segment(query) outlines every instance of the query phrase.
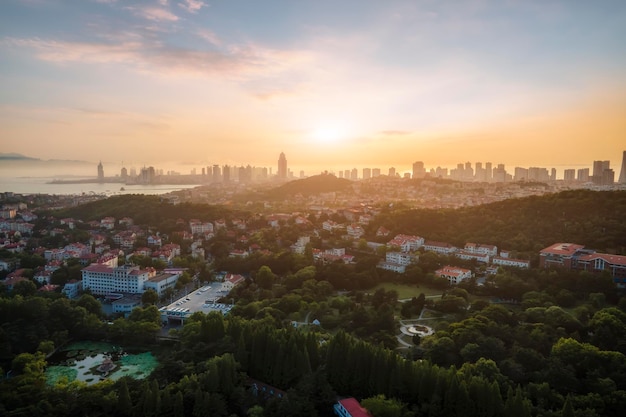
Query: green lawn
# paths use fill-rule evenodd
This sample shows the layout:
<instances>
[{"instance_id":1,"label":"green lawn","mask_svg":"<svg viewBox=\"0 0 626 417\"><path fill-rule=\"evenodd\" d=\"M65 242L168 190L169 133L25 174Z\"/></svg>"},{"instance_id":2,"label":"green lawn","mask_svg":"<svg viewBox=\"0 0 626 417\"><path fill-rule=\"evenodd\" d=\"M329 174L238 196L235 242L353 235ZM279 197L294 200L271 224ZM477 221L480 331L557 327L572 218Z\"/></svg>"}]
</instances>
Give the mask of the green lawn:
<instances>
[{"instance_id":1,"label":"green lawn","mask_svg":"<svg viewBox=\"0 0 626 417\"><path fill-rule=\"evenodd\" d=\"M395 290L398 294L398 299L406 299L419 296L420 293L424 293L425 296L442 295L442 290L438 289L430 288L423 285L418 286L414 285L401 284L389 283L382 283L375 287L368 292L373 293L380 288L384 288L386 291Z\"/></svg>"}]
</instances>

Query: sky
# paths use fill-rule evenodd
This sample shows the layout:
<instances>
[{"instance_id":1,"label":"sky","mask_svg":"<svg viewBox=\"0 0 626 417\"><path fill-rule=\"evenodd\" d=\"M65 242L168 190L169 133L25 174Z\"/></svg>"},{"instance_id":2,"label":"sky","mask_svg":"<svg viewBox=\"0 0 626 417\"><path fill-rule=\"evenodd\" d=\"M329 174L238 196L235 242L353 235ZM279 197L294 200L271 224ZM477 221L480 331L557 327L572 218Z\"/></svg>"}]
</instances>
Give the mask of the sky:
<instances>
[{"instance_id":1,"label":"sky","mask_svg":"<svg viewBox=\"0 0 626 417\"><path fill-rule=\"evenodd\" d=\"M626 139L626 0L543 0L315 0L1 0L0 5L0 152L14 152L37 158L81 160L119 165L195 166L226 164L276 167L279 153L285 152L291 170L366 167L409 169L413 161L423 161L427 168L467 162L505 163L511 172L513 166L590 167L593 160L609 160L618 174Z\"/></svg>"}]
</instances>

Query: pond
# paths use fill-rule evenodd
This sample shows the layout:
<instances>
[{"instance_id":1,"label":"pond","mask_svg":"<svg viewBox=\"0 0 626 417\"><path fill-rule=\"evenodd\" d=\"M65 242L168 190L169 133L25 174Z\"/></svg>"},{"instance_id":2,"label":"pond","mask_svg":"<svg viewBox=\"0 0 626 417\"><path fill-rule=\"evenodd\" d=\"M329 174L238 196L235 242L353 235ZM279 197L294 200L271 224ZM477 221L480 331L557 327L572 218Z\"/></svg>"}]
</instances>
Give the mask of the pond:
<instances>
[{"instance_id":1,"label":"pond","mask_svg":"<svg viewBox=\"0 0 626 417\"><path fill-rule=\"evenodd\" d=\"M118 345L102 342L81 341L69 344L58 351L48 359L49 365L46 370L47 383L53 385L65 378L69 383L77 379L90 385L97 383L103 380L116 380L124 376L129 376L135 379L143 379L149 376L159 363L151 352L131 352Z\"/></svg>"}]
</instances>

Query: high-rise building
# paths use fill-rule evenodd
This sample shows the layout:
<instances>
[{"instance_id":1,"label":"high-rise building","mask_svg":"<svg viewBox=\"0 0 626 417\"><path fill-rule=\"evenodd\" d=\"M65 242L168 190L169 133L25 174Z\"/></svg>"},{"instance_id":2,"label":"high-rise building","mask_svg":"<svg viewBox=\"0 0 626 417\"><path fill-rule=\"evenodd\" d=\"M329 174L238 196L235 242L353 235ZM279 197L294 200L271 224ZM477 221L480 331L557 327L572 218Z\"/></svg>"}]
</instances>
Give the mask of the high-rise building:
<instances>
[{"instance_id":1,"label":"high-rise building","mask_svg":"<svg viewBox=\"0 0 626 417\"><path fill-rule=\"evenodd\" d=\"M416 179L420 179L425 177L426 173L426 171L424 167L424 163L421 161L417 161L413 163L412 170L412 178Z\"/></svg>"},{"instance_id":2,"label":"high-rise building","mask_svg":"<svg viewBox=\"0 0 626 417\"><path fill-rule=\"evenodd\" d=\"M396 171L395 167L390 167L388 172L388 176L391 177L395 177L396 173Z\"/></svg>"},{"instance_id":3,"label":"high-rise building","mask_svg":"<svg viewBox=\"0 0 626 417\"><path fill-rule=\"evenodd\" d=\"M593 167L592 182L597 185L603 185L603 176L604 176L603 172L606 170L610 170L610 161L593 161Z\"/></svg>"},{"instance_id":4,"label":"high-rise building","mask_svg":"<svg viewBox=\"0 0 626 417\"><path fill-rule=\"evenodd\" d=\"M575 169L565 169L564 172L564 181L569 182L573 182L575 181L575 177L576 171Z\"/></svg>"},{"instance_id":5,"label":"high-rise building","mask_svg":"<svg viewBox=\"0 0 626 417\"><path fill-rule=\"evenodd\" d=\"M585 168L581 169L578 169L577 174L577 181L582 182L588 182L589 180L589 168Z\"/></svg>"},{"instance_id":6,"label":"high-rise building","mask_svg":"<svg viewBox=\"0 0 626 417\"><path fill-rule=\"evenodd\" d=\"M363 179L370 179L371 177L371 169L369 168L363 168L362 180Z\"/></svg>"},{"instance_id":7,"label":"high-rise building","mask_svg":"<svg viewBox=\"0 0 626 417\"><path fill-rule=\"evenodd\" d=\"M602 173L601 181L601 185L613 185L615 181L614 180L615 174L614 176L614 171L611 169L604 169Z\"/></svg>"},{"instance_id":8,"label":"high-rise building","mask_svg":"<svg viewBox=\"0 0 626 417\"><path fill-rule=\"evenodd\" d=\"M102 163L100 161L97 168L98 177L98 181L101 182L105 181L104 180L104 172Z\"/></svg>"},{"instance_id":9,"label":"high-rise building","mask_svg":"<svg viewBox=\"0 0 626 417\"><path fill-rule=\"evenodd\" d=\"M351 178L353 180L357 180L358 178L358 170L355 168L354 167L351 171L350 179Z\"/></svg>"},{"instance_id":10,"label":"high-rise building","mask_svg":"<svg viewBox=\"0 0 626 417\"><path fill-rule=\"evenodd\" d=\"M128 176L128 172L126 167L122 167L121 170L121 178L125 180Z\"/></svg>"},{"instance_id":11,"label":"high-rise building","mask_svg":"<svg viewBox=\"0 0 626 417\"><path fill-rule=\"evenodd\" d=\"M619 184L626 184L626 151L623 151L623 157L621 167L621 169L618 181Z\"/></svg>"},{"instance_id":12,"label":"high-rise building","mask_svg":"<svg viewBox=\"0 0 626 417\"><path fill-rule=\"evenodd\" d=\"M212 174L212 182L220 182L221 180L221 170L219 165L213 165Z\"/></svg>"},{"instance_id":13,"label":"high-rise building","mask_svg":"<svg viewBox=\"0 0 626 417\"><path fill-rule=\"evenodd\" d=\"M284 153L282 151L279 156L278 163L278 168L277 175L279 179L287 179L288 170L287 169L287 160Z\"/></svg>"},{"instance_id":14,"label":"high-rise building","mask_svg":"<svg viewBox=\"0 0 626 417\"><path fill-rule=\"evenodd\" d=\"M519 167L515 167L514 172L514 181L527 181L529 178L529 170L525 168Z\"/></svg>"},{"instance_id":15,"label":"high-rise building","mask_svg":"<svg viewBox=\"0 0 626 417\"><path fill-rule=\"evenodd\" d=\"M380 168L373 168L372 171L372 177L379 177L380 175Z\"/></svg>"},{"instance_id":16,"label":"high-rise building","mask_svg":"<svg viewBox=\"0 0 626 417\"><path fill-rule=\"evenodd\" d=\"M230 181L231 174L230 167L229 165L224 165L222 169L222 178L224 183L229 183Z\"/></svg>"},{"instance_id":17,"label":"high-rise building","mask_svg":"<svg viewBox=\"0 0 626 417\"><path fill-rule=\"evenodd\" d=\"M492 164L491 162L486 162L485 167L485 180L489 182L490 181L491 181L493 177L493 173Z\"/></svg>"}]
</instances>

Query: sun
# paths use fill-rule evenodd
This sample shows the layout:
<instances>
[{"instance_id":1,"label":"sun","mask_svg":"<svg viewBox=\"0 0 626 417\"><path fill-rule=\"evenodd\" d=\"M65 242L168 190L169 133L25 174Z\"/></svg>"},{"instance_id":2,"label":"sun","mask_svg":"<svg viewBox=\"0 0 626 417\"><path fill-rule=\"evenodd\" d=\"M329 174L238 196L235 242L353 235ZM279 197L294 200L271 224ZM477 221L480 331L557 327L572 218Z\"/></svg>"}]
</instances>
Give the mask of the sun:
<instances>
[{"instance_id":1,"label":"sun","mask_svg":"<svg viewBox=\"0 0 626 417\"><path fill-rule=\"evenodd\" d=\"M320 144L335 144L345 139L346 133L346 129L338 125L328 125L326 126L320 126L312 130L310 135L312 140Z\"/></svg>"}]
</instances>

